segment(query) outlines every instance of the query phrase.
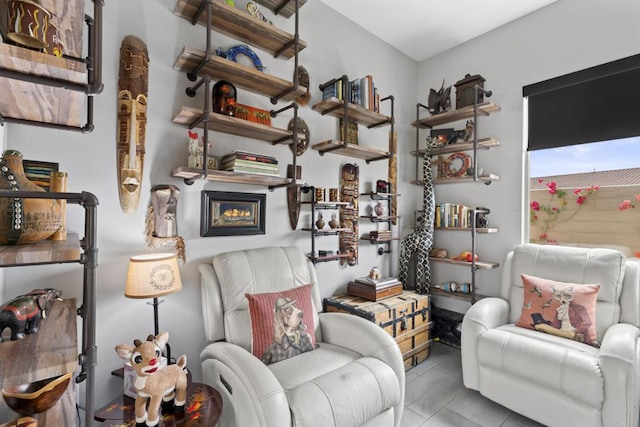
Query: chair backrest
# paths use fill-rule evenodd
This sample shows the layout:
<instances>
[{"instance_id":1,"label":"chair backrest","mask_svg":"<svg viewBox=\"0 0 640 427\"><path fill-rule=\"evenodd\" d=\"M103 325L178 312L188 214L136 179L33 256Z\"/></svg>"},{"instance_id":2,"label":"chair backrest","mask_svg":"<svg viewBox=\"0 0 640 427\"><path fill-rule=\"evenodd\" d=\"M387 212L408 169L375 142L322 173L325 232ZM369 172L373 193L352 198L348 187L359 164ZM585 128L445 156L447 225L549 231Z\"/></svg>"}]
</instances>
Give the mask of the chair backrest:
<instances>
[{"instance_id":1,"label":"chair backrest","mask_svg":"<svg viewBox=\"0 0 640 427\"><path fill-rule=\"evenodd\" d=\"M520 244L506 258L502 278L502 297L510 301L510 322L516 322L520 316L524 297L524 291L521 277L522 273L556 281L583 284L601 284L596 307L596 324L597 340L601 341L607 329L615 323L624 322L638 326L640 322L640 308L638 304L640 292L639 267L636 262L628 262L620 251L601 248L581 248L550 245Z\"/></svg>"},{"instance_id":2,"label":"chair backrest","mask_svg":"<svg viewBox=\"0 0 640 427\"><path fill-rule=\"evenodd\" d=\"M202 265L198 267L201 274L201 290L206 333L208 341L225 340L241 346L249 351L251 347L251 332L248 305L245 294L250 294L280 291L308 284L313 284L314 321L317 330L319 325L317 313L321 308L321 301L314 266L298 247L267 247L263 248L229 252L215 255L212 260L212 265Z\"/></svg>"}]
</instances>

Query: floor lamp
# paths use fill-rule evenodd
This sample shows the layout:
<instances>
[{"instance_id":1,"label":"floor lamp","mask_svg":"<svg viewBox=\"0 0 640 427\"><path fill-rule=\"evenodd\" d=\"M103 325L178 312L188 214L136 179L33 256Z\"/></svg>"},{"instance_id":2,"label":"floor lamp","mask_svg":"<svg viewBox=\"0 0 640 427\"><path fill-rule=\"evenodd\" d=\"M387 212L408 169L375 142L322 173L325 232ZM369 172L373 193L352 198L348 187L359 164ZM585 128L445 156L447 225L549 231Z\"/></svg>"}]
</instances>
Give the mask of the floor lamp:
<instances>
[{"instance_id":1,"label":"floor lamp","mask_svg":"<svg viewBox=\"0 0 640 427\"><path fill-rule=\"evenodd\" d=\"M180 291L182 286L176 254L170 253L159 253L134 256L130 258L125 289L125 297L141 299L153 298L153 302L150 302L154 309L154 337L160 333L159 326L158 306L162 301L158 301L158 298L167 295ZM167 344L167 363L171 365L171 352L169 344Z\"/></svg>"}]
</instances>

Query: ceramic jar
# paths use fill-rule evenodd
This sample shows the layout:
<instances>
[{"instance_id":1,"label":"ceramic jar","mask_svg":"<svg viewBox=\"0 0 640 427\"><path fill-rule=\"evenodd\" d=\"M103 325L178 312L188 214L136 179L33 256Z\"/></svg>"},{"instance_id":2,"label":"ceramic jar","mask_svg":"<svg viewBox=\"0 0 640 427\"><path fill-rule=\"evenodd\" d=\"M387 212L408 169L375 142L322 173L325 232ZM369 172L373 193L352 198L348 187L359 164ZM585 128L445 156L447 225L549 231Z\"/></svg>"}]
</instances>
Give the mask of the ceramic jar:
<instances>
[{"instance_id":1,"label":"ceramic jar","mask_svg":"<svg viewBox=\"0 0 640 427\"><path fill-rule=\"evenodd\" d=\"M27 199L2 197L0 201L0 244L5 245L25 244L34 243L46 239L55 233L61 226L63 222L60 204L55 199ZM24 172L22 154L15 150L6 150L3 154L0 163L0 190L44 192L42 188L28 180Z\"/></svg>"},{"instance_id":2,"label":"ceramic jar","mask_svg":"<svg viewBox=\"0 0 640 427\"><path fill-rule=\"evenodd\" d=\"M317 217L317 221L315 222L317 229L321 229L324 228L325 224L325 222L324 220L321 212L319 212Z\"/></svg>"}]
</instances>

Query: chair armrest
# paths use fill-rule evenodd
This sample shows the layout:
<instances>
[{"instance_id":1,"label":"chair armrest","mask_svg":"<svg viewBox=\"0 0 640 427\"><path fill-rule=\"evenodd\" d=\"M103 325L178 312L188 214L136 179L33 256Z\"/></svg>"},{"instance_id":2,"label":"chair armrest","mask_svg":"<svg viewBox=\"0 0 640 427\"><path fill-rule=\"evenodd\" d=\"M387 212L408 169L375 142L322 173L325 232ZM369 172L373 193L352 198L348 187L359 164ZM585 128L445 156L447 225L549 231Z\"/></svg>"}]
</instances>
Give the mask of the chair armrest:
<instances>
[{"instance_id":1,"label":"chair armrest","mask_svg":"<svg viewBox=\"0 0 640 427\"><path fill-rule=\"evenodd\" d=\"M599 364L604 380L604 387L603 420L608 420L609 425L636 425L639 416L640 382L640 329L630 324L620 323L612 325L606 332L601 345L599 357Z\"/></svg>"},{"instance_id":2,"label":"chair armrest","mask_svg":"<svg viewBox=\"0 0 640 427\"><path fill-rule=\"evenodd\" d=\"M222 408L233 410L234 414L223 414L224 425L246 426L250 425L271 426L287 426L291 425L289 406L283 388L268 367L257 358L241 347L227 342L218 342L207 345L201 353L203 382L217 389L223 395L223 401L230 404Z\"/></svg>"},{"instance_id":3,"label":"chair armrest","mask_svg":"<svg viewBox=\"0 0 640 427\"><path fill-rule=\"evenodd\" d=\"M463 380L465 387L477 390L479 386L478 375L479 372L478 367L477 346L478 338L484 333L489 330L508 323L509 315L509 302L500 298L483 298L474 304L466 313L463 319L461 337L461 349Z\"/></svg>"},{"instance_id":4,"label":"chair armrest","mask_svg":"<svg viewBox=\"0 0 640 427\"><path fill-rule=\"evenodd\" d=\"M393 370L398 378L400 389L400 402L404 402L405 384L405 374L403 356L397 343L386 331L373 322L351 314L331 312L327 313L319 313L319 318L323 341L335 345L352 350L364 356L376 358L388 364ZM402 413L402 407L395 408L397 425Z\"/></svg>"}]
</instances>

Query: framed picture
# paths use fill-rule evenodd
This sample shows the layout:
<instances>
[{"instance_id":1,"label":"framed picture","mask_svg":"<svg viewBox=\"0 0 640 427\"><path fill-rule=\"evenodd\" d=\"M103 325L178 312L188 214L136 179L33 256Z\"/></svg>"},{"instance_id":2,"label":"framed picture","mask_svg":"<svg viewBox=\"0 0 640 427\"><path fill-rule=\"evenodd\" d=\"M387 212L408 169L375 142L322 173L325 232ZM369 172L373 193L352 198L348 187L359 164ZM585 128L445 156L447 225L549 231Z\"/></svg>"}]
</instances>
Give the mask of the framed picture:
<instances>
[{"instance_id":1,"label":"framed picture","mask_svg":"<svg viewBox=\"0 0 640 427\"><path fill-rule=\"evenodd\" d=\"M203 237L220 236L265 234L266 200L266 194L210 191L204 190L201 196L201 230L200 235Z\"/></svg>"},{"instance_id":2,"label":"framed picture","mask_svg":"<svg viewBox=\"0 0 640 427\"><path fill-rule=\"evenodd\" d=\"M46 191L49 191L50 187L50 176L52 172L57 172L59 169L59 164L50 162L28 160L24 159L23 162L23 168L27 179L41 187Z\"/></svg>"}]
</instances>

